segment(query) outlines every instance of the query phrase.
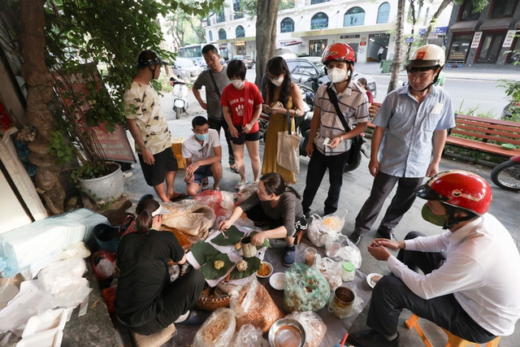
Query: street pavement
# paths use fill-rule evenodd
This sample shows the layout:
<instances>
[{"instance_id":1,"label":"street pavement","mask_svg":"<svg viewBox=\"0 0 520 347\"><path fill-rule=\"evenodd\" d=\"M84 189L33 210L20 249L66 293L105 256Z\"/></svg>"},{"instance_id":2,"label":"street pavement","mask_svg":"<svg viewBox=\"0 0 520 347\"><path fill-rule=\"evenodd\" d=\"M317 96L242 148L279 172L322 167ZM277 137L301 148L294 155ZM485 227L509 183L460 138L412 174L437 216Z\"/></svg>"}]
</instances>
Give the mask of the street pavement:
<instances>
[{"instance_id":1,"label":"street pavement","mask_svg":"<svg viewBox=\"0 0 520 347\"><path fill-rule=\"evenodd\" d=\"M441 161L440 166L441 171L453 169L462 169L480 174L491 184L493 191L493 202L489 212L494 215L510 232L516 245L520 248L520 217L517 210L520 205L520 194L503 190L492 184L489 177L490 169L483 166L470 164L453 159L444 157ZM362 205L368 197L373 179L368 170L368 159L364 158L358 170L345 174L339 206L338 213L348 210L346 221L343 233L350 235L354 227L354 220ZM191 120L194 116L205 115L190 91L188 113L183 115L177 120L172 109L173 101L171 93L164 96L161 101L173 137L187 137L191 132ZM423 220L421 216L421 209L425 201L418 198L396 229L395 233L398 239L403 239L407 232L414 230L419 231L427 235L433 235L442 232L441 228L435 226ZM363 237L359 246L363 257L363 261L360 271L366 274L373 273L390 274L385 263L374 260L367 251L367 247L375 235L375 231L393 195L384 203L383 212L374 225L374 230L367 235ZM125 192L134 203L144 194L155 193L145 182L138 162L133 170L133 176L125 180ZM239 176L230 170L227 161L227 146L225 141L221 141L223 149L223 178L220 185L222 190L233 191L235 183L239 180ZM410 312L404 312L401 318L399 331L401 336L401 346L414 347L423 345L415 331L409 331L404 328L404 319L409 316ZM421 319L421 325L431 339L434 346L443 346L446 342L445 334L436 326ZM326 198L329 186L327 173L326 174L310 211L323 211L323 203ZM300 172L296 177L297 183L293 186L298 192L303 193L307 171L308 157L302 157ZM500 347L515 347L519 345L520 337L520 322L513 336L501 338ZM354 323L351 332L366 328L365 324L367 309L365 309ZM179 192L185 192L184 171L179 171L175 180L175 190ZM252 175L250 163L246 158L246 169L248 180L252 182ZM264 146L262 141L259 154L263 157Z\"/></svg>"}]
</instances>

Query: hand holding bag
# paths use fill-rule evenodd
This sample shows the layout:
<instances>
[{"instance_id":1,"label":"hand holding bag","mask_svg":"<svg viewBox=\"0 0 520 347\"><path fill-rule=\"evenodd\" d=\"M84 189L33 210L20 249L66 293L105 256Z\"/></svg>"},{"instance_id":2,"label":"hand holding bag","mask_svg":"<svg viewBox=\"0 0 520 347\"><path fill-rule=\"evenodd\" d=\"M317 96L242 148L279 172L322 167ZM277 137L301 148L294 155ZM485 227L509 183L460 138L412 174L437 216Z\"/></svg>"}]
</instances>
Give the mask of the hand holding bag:
<instances>
[{"instance_id":1,"label":"hand holding bag","mask_svg":"<svg viewBox=\"0 0 520 347\"><path fill-rule=\"evenodd\" d=\"M278 132L277 155L277 164L282 167L290 171L295 173L299 173L300 168L299 153L300 141L301 137L295 132L291 132L291 119L288 111L287 115L288 125L288 131Z\"/></svg>"}]
</instances>

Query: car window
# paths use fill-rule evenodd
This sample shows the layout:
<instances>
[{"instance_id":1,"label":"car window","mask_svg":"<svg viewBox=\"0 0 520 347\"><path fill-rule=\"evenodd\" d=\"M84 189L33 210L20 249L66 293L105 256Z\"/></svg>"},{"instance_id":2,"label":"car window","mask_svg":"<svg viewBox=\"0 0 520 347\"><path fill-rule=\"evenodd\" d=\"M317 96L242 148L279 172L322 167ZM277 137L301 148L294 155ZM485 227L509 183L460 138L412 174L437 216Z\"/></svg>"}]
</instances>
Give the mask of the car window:
<instances>
[{"instance_id":1,"label":"car window","mask_svg":"<svg viewBox=\"0 0 520 347\"><path fill-rule=\"evenodd\" d=\"M316 74L316 70L312 64L304 62L302 62L299 67L300 72L299 73L306 75L314 75Z\"/></svg>"},{"instance_id":2,"label":"car window","mask_svg":"<svg viewBox=\"0 0 520 347\"><path fill-rule=\"evenodd\" d=\"M289 71L292 73L299 74L299 62L295 61L289 61L287 62L289 69Z\"/></svg>"}]
</instances>

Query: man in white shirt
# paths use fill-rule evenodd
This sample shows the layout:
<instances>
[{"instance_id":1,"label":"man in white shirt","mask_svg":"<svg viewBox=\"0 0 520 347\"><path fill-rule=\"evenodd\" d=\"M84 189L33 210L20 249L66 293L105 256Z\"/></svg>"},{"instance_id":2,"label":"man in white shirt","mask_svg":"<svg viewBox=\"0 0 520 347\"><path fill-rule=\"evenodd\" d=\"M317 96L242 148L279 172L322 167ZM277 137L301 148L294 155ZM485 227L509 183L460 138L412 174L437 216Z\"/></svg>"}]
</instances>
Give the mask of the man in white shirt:
<instances>
[{"instance_id":1,"label":"man in white shirt","mask_svg":"<svg viewBox=\"0 0 520 347\"><path fill-rule=\"evenodd\" d=\"M374 288L367 321L370 330L349 335L347 342L358 347L399 346L397 327L400 312L405 308L464 339L481 344L491 341L497 336L507 336L513 333L516 321L520 318L520 297L517 292L520 287L520 256L514 240L502 224L493 216L486 213L491 202L491 187L482 177L466 171L456 170L438 173L416 191L418 197L428 200L421 213L425 220L449 230L439 235L425 237L417 232L410 232L404 241L394 241L386 239L375 239L367 249L376 260L386 261L393 274L380 279ZM397 257L391 255L388 249L400 250ZM419 268L425 275L416 273Z\"/></svg>"},{"instance_id":2,"label":"man in white shirt","mask_svg":"<svg viewBox=\"0 0 520 347\"><path fill-rule=\"evenodd\" d=\"M190 196L196 195L200 189L202 184L204 189L203 180L209 176L213 177L214 181L213 190L219 190L219 183L222 177L222 169L221 160L222 154L220 140L217 131L213 129L209 129L208 121L205 117L197 116L192 121L192 128L193 134L184 141L182 147L182 155L186 160L185 181L188 185L187 192Z\"/></svg>"}]
</instances>

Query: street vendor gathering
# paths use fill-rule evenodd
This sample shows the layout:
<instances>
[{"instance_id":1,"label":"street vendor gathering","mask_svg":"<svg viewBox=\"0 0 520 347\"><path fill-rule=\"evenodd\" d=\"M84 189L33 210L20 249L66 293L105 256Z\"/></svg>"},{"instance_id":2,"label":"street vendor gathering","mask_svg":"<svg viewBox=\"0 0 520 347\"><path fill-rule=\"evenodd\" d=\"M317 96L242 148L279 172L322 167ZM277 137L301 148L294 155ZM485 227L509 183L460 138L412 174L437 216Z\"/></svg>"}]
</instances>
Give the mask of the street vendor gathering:
<instances>
[{"instance_id":1,"label":"street vendor gathering","mask_svg":"<svg viewBox=\"0 0 520 347\"><path fill-rule=\"evenodd\" d=\"M136 208L136 232L125 235L120 242L117 257L119 276L115 304L117 319L132 332L138 346L153 345L152 340L162 334L174 335L176 324L202 325L205 333L202 340L197 336L194 345L211 346L223 333L214 336L206 325L215 322L194 308L209 280L203 272L206 267L219 280L234 272L226 264L236 256L244 258L235 265L239 272L258 263L246 255L248 248L235 246L235 235L248 236L250 244L260 250L270 241L285 240L285 249L279 262L290 270L301 265L296 261L296 247L312 224L311 207L327 169L329 173L329 187L322 214L324 218L337 213L345 167L353 150L354 139L368 128L369 116L369 98L365 89L366 81L352 81L356 55L348 44L334 42L323 51L322 62L331 82L320 85L314 100L314 110L306 152L310 159L303 193L291 187L296 183L295 172L278 159L279 132L295 131L295 119L304 115L304 101L299 87L291 81L291 73L283 57L273 57L267 63L261 89L245 79L247 68L241 60L232 60L223 66L218 50L211 44L201 50L208 69L202 72L193 85L194 96L207 115L192 118L192 132L182 143L182 156L186 161L185 173L186 193L176 192L173 185L179 165L171 147L172 137L160 104L160 97L149 81L158 78L165 63L153 50L142 51L138 58L138 71L125 95L127 126L135 142L140 164L147 184L153 187L159 201L150 194L141 198ZM348 236L348 246L354 248L370 231L391 191L397 185L396 191L368 248L370 255L380 261L386 261L389 271L374 284L366 323L370 330L348 332L346 344L359 347L400 346L400 338L397 327L403 308L463 339L482 345L499 337L511 335L520 316L520 255L510 234L498 220L487 212L492 200L492 189L483 177L467 171L457 170L439 172L439 164L449 129L456 125L449 94L435 84L445 63L445 52L437 45L424 45L414 50L406 66L408 84L388 93L372 122L376 126L372 136L369 172L374 178L369 196L355 219L355 227ZM228 145L229 168L238 174L237 191L253 186L255 190L214 225L216 237L198 248L210 247L214 261L210 261L209 251L193 254L201 268L189 266L190 252L186 253L173 233L160 231L163 220L171 211L164 206L207 191L219 192L223 173L221 129ZM418 197L425 202L421 212L423 219L441 228L436 236L425 236L418 231L410 231L403 240L397 240L393 231ZM258 121L261 114L269 116L263 159L259 153L260 131ZM246 216L259 232L248 234L234 225ZM171 260L182 269L179 277L171 283L168 264ZM255 285L237 271L236 278L251 289ZM251 161L252 181L245 164L245 148ZM266 333L266 327L264 321L256 327ZM205 86L205 101L199 92ZM290 305L302 304L299 298ZM307 345L319 346L320 340ZM284 308L291 307L285 299Z\"/></svg>"}]
</instances>

